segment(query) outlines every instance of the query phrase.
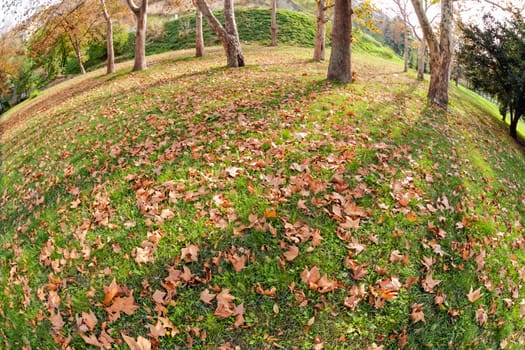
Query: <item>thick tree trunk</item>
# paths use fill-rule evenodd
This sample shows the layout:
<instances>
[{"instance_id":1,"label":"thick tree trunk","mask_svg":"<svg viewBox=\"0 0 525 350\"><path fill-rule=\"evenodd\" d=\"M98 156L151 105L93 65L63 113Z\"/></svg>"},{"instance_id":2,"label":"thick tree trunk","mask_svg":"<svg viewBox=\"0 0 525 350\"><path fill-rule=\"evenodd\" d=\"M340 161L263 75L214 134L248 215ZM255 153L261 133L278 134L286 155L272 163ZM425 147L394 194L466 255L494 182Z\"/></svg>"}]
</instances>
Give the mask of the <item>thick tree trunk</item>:
<instances>
[{"instance_id":1,"label":"thick tree trunk","mask_svg":"<svg viewBox=\"0 0 525 350\"><path fill-rule=\"evenodd\" d=\"M351 20L352 10L352 0L335 0L335 11L331 38L332 48L328 70L327 78L331 81L338 81L342 83L349 83L352 81L351 70L351 53L350 49L352 32L352 24Z\"/></svg>"},{"instance_id":2,"label":"thick tree trunk","mask_svg":"<svg viewBox=\"0 0 525 350\"><path fill-rule=\"evenodd\" d=\"M277 1L279 0L272 0L271 24L271 35L272 41L271 46L277 46L277 33L278 29L277 24Z\"/></svg>"},{"instance_id":3,"label":"thick tree trunk","mask_svg":"<svg viewBox=\"0 0 525 350\"><path fill-rule=\"evenodd\" d=\"M418 53L418 68L417 79L420 80L424 80L425 62L425 54L426 48L425 41L421 40L419 44Z\"/></svg>"},{"instance_id":4,"label":"thick tree trunk","mask_svg":"<svg viewBox=\"0 0 525 350\"><path fill-rule=\"evenodd\" d=\"M518 135L517 134L517 128L521 115L519 115L516 113L513 117L511 114L510 125L510 136L514 138L515 139L517 139Z\"/></svg>"},{"instance_id":5,"label":"thick tree trunk","mask_svg":"<svg viewBox=\"0 0 525 350\"><path fill-rule=\"evenodd\" d=\"M428 45L430 50L430 58L431 78L427 97L430 102L446 109L448 104L448 92L451 57L452 59L451 41L453 12L453 0L441 0L440 40L438 41L433 31L420 0L411 0Z\"/></svg>"},{"instance_id":6,"label":"thick tree trunk","mask_svg":"<svg viewBox=\"0 0 525 350\"><path fill-rule=\"evenodd\" d=\"M326 23L328 22L328 18L326 14L327 7L326 6L326 0L318 0L317 5L317 22L315 38L315 44L313 58L314 61L320 61L325 60L325 49L326 27Z\"/></svg>"},{"instance_id":7,"label":"thick tree trunk","mask_svg":"<svg viewBox=\"0 0 525 350\"><path fill-rule=\"evenodd\" d=\"M195 0L195 4L205 17L212 28L221 41L223 45L227 58L227 65L230 67L240 67L245 65L245 64L236 24L233 6L233 0L224 0L224 17L225 23L224 28L211 11L205 0Z\"/></svg>"},{"instance_id":8,"label":"thick tree trunk","mask_svg":"<svg viewBox=\"0 0 525 350\"><path fill-rule=\"evenodd\" d=\"M405 28L404 29L404 68L403 72L408 72L408 68L409 50L409 33L408 24L406 21L404 24Z\"/></svg>"},{"instance_id":9,"label":"thick tree trunk","mask_svg":"<svg viewBox=\"0 0 525 350\"><path fill-rule=\"evenodd\" d=\"M205 52L203 33L202 22L202 13L200 10L196 9L196 57L200 57L204 56Z\"/></svg>"},{"instance_id":10,"label":"thick tree trunk","mask_svg":"<svg viewBox=\"0 0 525 350\"><path fill-rule=\"evenodd\" d=\"M114 72L115 70L114 56L113 33L111 18L108 12L105 4L105 0L101 0L101 4L105 20L106 20L106 30L107 52L107 73L109 74Z\"/></svg>"},{"instance_id":11,"label":"thick tree trunk","mask_svg":"<svg viewBox=\"0 0 525 350\"><path fill-rule=\"evenodd\" d=\"M147 14L148 0L142 0L140 7L134 4L133 0L127 0L129 6L136 17L137 27L135 43L135 59L133 69L135 71L145 70L147 66L146 63L145 47L146 41Z\"/></svg>"}]
</instances>

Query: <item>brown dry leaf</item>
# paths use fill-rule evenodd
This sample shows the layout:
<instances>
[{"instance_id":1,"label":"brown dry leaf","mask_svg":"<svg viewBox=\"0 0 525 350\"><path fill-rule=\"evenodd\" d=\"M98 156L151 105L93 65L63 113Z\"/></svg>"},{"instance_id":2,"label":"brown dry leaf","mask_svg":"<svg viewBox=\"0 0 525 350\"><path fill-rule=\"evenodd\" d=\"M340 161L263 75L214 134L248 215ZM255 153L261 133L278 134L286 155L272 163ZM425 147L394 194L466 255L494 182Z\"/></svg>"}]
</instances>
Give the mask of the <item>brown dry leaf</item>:
<instances>
[{"instance_id":1,"label":"brown dry leaf","mask_svg":"<svg viewBox=\"0 0 525 350\"><path fill-rule=\"evenodd\" d=\"M446 295L444 294L440 291L438 291L434 299L434 303L438 306L440 306L444 303L446 299Z\"/></svg>"},{"instance_id":2,"label":"brown dry leaf","mask_svg":"<svg viewBox=\"0 0 525 350\"><path fill-rule=\"evenodd\" d=\"M482 326L486 325L488 321L488 316L482 306L481 306L477 309L476 314L476 320L479 325Z\"/></svg>"},{"instance_id":3,"label":"brown dry leaf","mask_svg":"<svg viewBox=\"0 0 525 350\"><path fill-rule=\"evenodd\" d=\"M297 257L299 253L299 249L297 246L293 245L291 245L287 251L283 254L284 256L287 261L292 261Z\"/></svg>"},{"instance_id":4,"label":"brown dry leaf","mask_svg":"<svg viewBox=\"0 0 525 350\"><path fill-rule=\"evenodd\" d=\"M422 285L425 292L431 293L435 292L433 291L434 287L435 287L441 283L441 280L434 280L431 273L428 273L425 278L422 282Z\"/></svg>"},{"instance_id":5,"label":"brown dry leaf","mask_svg":"<svg viewBox=\"0 0 525 350\"><path fill-rule=\"evenodd\" d=\"M232 264L236 272L239 272L246 267L246 264L248 259L246 255L242 255L240 256L236 253L232 255L228 255L227 258Z\"/></svg>"},{"instance_id":6,"label":"brown dry leaf","mask_svg":"<svg viewBox=\"0 0 525 350\"><path fill-rule=\"evenodd\" d=\"M94 334L87 336L84 334L80 334L80 335L85 342L86 343L100 348L104 348L104 346L97 338Z\"/></svg>"},{"instance_id":7,"label":"brown dry leaf","mask_svg":"<svg viewBox=\"0 0 525 350\"><path fill-rule=\"evenodd\" d=\"M234 178L242 174L244 170L244 169L238 167L232 166L228 167L225 170L228 175L229 176L233 178Z\"/></svg>"},{"instance_id":8,"label":"brown dry leaf","mask_svg":"<svg viewBox=\"0 0 525 350\"><path fill-rule=\"evenodd\" d=\"M256 283L255 288L256 293L270 297L274 297L276 293L276 289L273 285L270 289L265 290L259 283Z\"/></svg>"},{"instance_id":9,"label":"brown dry leaf","mask_svg":"<svg viewBox=\"0 0 525 350\"><path fill-rule=\"evenodd\" d=\"M59 311L55 313L56 312L52 309L50 313L51 313L49 320L50 321L52 325L52 329L54 333L60 333L63 328L65 324L63 320L62 316Z\"/></svg>"},{"instance_id":10,"label":"brown dry leaf","mask_svg":"<svg viewBox=\"0 0 525 350\"><path fill-rule=\"evenodd\" d=\"M375 342L373 343L371 343L373 344L366 349L368 350L384 350L384 345L382 345L378 346Z\"/></svg>"},{"instance_id":11,"label":"brown dry leaf","mask_svg":"<svg viewBox=\"0 0 525 350\"><path fill-rule=\"evenodd\" d=\"M158 322L154 325L149 324L148 327L150 331L150 333L148 333L148 335L155 339L156 339L165 335L166 333L166 329L163 323L159 321L156 321Z\"/></svg>"},{"instance_id":12,"label":"brown dry leaf","mask_svg":"<svg viewBox=\"0 0 525 350\"><path fill-rule=\"evenodd\" d=\"M114 278L111 283L108 287L104 287L104 291L105 295L103 303L106 306L110 305L111 302L115 296L116 296L120 289L115 280Z\"/></svg>"},{"instance_id":13,"label":"brown dry leaf","mask_svg":"<svg viewBox=\"0 0 525 350\"><path fill-rule=\"evenodd\" d=\"M390 262L393 263L400 261L401 262L405 262L407 259L407 257L403 255L398 251L400 250L395 250L391 252L390 257Z\"/></svg>"},{"instance_id":14,"label":"brown dry leaf","mask_svg":"<svg viewBox=\"0 0 525 350\"><path fill-rule=\"evenodd\" d=\"M123 333L121 333L123 339L130 348L130 350L151 350L151 342L147 339L140 336L139 336L136 341L134 338L127 336Z\"/></svg>"},{"instance_id":15,"label":"brown dry leaf","mask_svg":"<svg viewBox=\"0 0 525 350\"><path fill-rule=\"evenodd\" d=\"M190 261L196 262L198 261L198 257L200 250L199 246L192 244L190 244L186 246L187 247L181 249L181 259L186 261L187 262L192 262Z\"/></svg>"},{"instance_id":16,"label":"brown dry leaf","mask_svg":"<svg viewBox=\"0 0 525 350\"><path fill-rule=\"evenodd\" d=\"M133 315L135 311L140 308L134 303L134 298L132 292L129 297L116 297L113 302L113 303L110 307L106 307L106 311L108 314L108 320L111 321L117 320L120 316L120 312L124 312L128 315Z\"/></svg>"},{"instance_id":17,"label":"brown dry leaf","mask_svg":"<svg viewBox=\"0 0 525 350\"><path fill-rule=\"evenodd\" d=\"M317 266L313 266L309 271L305 265L305 268L301 274L300 276L303 281L304 282L308 285L309 289L314 290L316 290L318 286L317 283L321 277L319 268Z\"/></svg>"},{"instance_id":18,"label":"brown dry leaf","mask_svg":"<svg viewBox=\"0 0 525 350\"><path fill-rule=\"evenodd\" d=\"M200 300L207 304L211 304L211 301L216 298L216 294L210 293L210 292L207 288L201 292L200 296Z\"/></svg>"},{"instance_id":19,"label":"brown dry leaf","mask_svg":"<svg viewBox=\"0 0 525 350\"><path fill-rule=\"evenodd\" d=\"M245 323L244 314L244 305L242 302L241 304L235 307L233 311L233 315L235 316L234 328L238 328L244 324Z\"/></svg>"},{"instance_id":20,"label":"brown dry leaf","mask_svg":"<svg viewBox=\"0 0 525 350\"><path fill-rule=\"evenodd\" d=\"M473 288L471 287L469 292L467 295L468 300L472 303L473 303L479 299L483 294L481 292L481 287L473 291Z\"/></svg>"},{"instance_id":21,"label":"brown dry leaf","mask_svg":"<svg viewBox=\"0 0 525 350\"><path fill-rule=\"evenodd\" d=\"M327 275L328 274L324 274L318 282L318 286L317 291L321 293L326 293L331 292L340 287L342 286L336 281L334 280L328 280Z\"/></svg>"},{"instance_id":22,"label":"brown dry leaf","mask_svg":"<svg viewBox=\"0 0 525 350\"><path fill-rule=\"evenodd\" d=\"M322 339L318 334L314 340L314 350L320 350L324 349L324 343Z\"/></svg>"},{"instance_id":23,"label":"brown dry leaf","mask_svg":"<svg viewBox=\"0 0 525 350\"><path fill-rule=\"evenodd\" d=\"M226 318L234 315L235 306L232 301L235 300L235 297L228 293L231 291L228 289L223 289L216 297L217 303L217 307L214 313L214 315L220 318Z\"/></svg>"},{"instance_id":24,"label":"brown dry leaf","mask_svg":"<svg viewBox=\"0 0 525 350\"><path fill-rule=\"evenodd\" d=\"M423 304L419 304L415 303L411 306L412 310L410 315L410 319L415 323L422 321L421 322L425 323L425 321L423 309Z\"/></svg>"},{"instance_id":25,"label":"brown dry leaf","mask_svg":"<svg viewBox=\"0 0 525 350\"><path fill-rule=\"evenodd\" d=\"M91 310L88 312L90 313L82 312L82 319L83 323L87 326L88 330L93 330L96 326L98 322L98 321L93 311Z\"/></svg>"},{"instance_id":26,"label":"brown dry leaf","mask_svg":"<svg viewBox=\"0 0 525 350\"><path fill-rule=\"evenodd\" d=\"M155 290L154 295L153 293L152 299L156 304L160 304L163 305L166 303L165 299L164 299L167 293L164 292L159 290Z\"/></svg>"}]
</instances>

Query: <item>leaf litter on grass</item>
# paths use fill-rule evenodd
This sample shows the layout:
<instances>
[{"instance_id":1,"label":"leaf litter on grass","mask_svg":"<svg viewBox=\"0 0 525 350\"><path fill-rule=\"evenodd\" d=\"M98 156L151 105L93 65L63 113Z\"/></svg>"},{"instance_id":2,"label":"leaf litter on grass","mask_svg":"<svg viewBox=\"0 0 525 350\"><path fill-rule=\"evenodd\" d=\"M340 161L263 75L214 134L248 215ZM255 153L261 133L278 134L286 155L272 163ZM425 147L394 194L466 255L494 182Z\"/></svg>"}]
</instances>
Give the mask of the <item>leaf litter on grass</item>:
<instances>
[{"instance_id":1,"label":"leaf litter on grass","mask_svg":"<svg viewBox=\"0 0 525 350\"><path fill-rule=\"evenodd\" d=\"M25 332L32 346L57 343L65 347L91 345L105 349L124 342L131 348L142 349L176 346L268 347L287 346L375 348L416 347L453 343L459 348L487 344L520 344L522 311L522 274L513 273L523 257L522 212L501 195L520 197L524 178L489 178L466 158L465 148L485 147L482 141L466 137L457 122L435 111L424 111L424 99L410 95L417 82L395 73L397 64L356 56L360 80L350 87L335 87L321 80L326 67L304 61L305 50L276 50L274 56L260 55L258 47L248 50L253 66L237 70L218 69L219 57L196 64L169 60L163 67L115 79L106 86L90 87L7 135L3 165L2 224L7 233L2 239L4 288L2 316L19 306L19 315L6 322L4 344L17 345L16 335ZM375 64L382 64L389 84L377 83ZM479 178L488 194L477 196ZM470 330L451 340L449 336L461 328ZM30 255L37 256L40 264L27 264ZM36 338L48 329L48 338ZM523 155L512 160L523 163ZM439 324L440 332L429 331ZM514 325L504 324L510 316Z\"/></svg>"}]
</instances>

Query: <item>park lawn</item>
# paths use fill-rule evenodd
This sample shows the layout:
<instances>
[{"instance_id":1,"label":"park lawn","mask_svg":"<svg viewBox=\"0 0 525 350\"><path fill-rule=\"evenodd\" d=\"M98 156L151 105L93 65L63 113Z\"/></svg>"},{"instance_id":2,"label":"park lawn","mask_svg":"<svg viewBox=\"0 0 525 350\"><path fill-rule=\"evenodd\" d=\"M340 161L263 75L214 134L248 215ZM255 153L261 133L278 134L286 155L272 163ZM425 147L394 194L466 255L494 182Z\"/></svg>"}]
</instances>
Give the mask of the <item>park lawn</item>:
<instances>
[{"instance_id":1,"label":"park lawn","mask_svg":"<svg viewBox=\"0 0 525 350\"><path fill-rule=\"evenodd\" d=\"M190 50L148 57L148 71L131 73L128 63L108 77L100 70L61 84L1 117L0 264L0 345L5 348L53 349L60 346L80 349L92 346L121 349L150 343L154 348L239 348L357 349L522 348L524 340L525 216L525 154L498 120L497 110L478 96L452 87L449 113L425 105L426 82L415 81L413 73L401 73L401 63L358 51L353 56L356 83L345 87L325 81L327 64L311 62L311 48L245 46L247 68L227 69L220 48L210 49L207 57L194 59Z\"/></svg>"}]
</instances>

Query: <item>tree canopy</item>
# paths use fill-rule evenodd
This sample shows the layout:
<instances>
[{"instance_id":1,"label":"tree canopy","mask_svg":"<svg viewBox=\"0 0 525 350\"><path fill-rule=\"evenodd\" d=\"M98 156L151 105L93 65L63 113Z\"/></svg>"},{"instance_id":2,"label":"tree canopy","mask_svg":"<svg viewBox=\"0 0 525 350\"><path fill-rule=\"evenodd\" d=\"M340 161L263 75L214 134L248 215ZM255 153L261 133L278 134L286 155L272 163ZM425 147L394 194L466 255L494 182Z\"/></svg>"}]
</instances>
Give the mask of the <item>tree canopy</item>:
<instances>
[{"instance_id":1,"label":"tree canopy","mask_svg":"<svg viewBox=\"0 0 525 350\"><path fill-rule=\"evenodd\" d=\"M483 27L475 25L464 25L462 29L465 41L460 51L459 57L464 67L464 74L473 87L491 95L496 98L504 111L509 111L511 116L510 129L510 136L517 138L517 126L520 119L525 113L525 25L524 18L516 12L510 22L500 22L490 15L485 15L483 19Z\"/></svg>"}]
</instances>

